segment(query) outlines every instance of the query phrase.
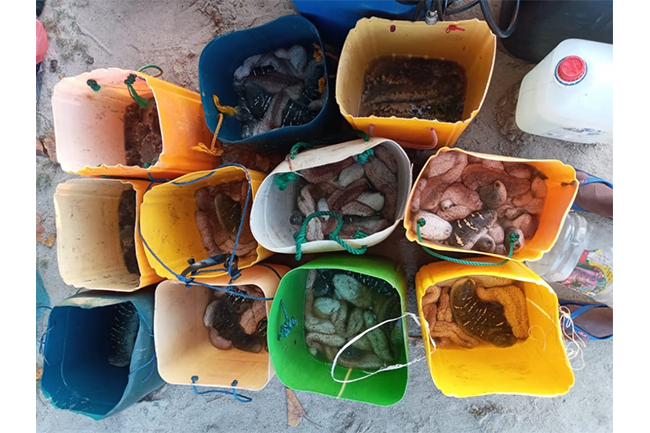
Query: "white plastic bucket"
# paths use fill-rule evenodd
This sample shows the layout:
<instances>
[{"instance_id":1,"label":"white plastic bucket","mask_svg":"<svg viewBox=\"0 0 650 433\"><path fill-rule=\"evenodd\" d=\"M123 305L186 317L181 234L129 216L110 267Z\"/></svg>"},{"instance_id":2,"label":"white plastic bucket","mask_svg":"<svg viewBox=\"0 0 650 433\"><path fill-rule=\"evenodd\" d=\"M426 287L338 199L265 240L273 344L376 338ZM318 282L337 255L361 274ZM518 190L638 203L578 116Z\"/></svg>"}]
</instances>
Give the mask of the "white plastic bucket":
<instances>
[{"instance_id":1,"label":"white plastic bucket","mask_svg":"<svg viewBox=\"0 0 650 433\"><path fill-rule=\"evenodd\" d=\"M412 165L405 151L394 141L382 138L371 138L367 141L360 139L303 151L297 154L293 160L288 157L273 170L264 180L260 186L251 210L250 226L253 235L260 245L269 250L277 253L296 254L295 230L289 223L299 190L295 182L288 184L286 190L280 190L275 183L275 177L309 168L327 165L362 153L377 146L383 146L391 152L397 164L397 194L395 219L387 228L360 239L344 239L344 242L354 249L376 245L387 238L403 218L412 182ZM317 240L305 242L300 246L303 254L345 250L342 246L333 240Z\"/></svg>"}]
</instances>

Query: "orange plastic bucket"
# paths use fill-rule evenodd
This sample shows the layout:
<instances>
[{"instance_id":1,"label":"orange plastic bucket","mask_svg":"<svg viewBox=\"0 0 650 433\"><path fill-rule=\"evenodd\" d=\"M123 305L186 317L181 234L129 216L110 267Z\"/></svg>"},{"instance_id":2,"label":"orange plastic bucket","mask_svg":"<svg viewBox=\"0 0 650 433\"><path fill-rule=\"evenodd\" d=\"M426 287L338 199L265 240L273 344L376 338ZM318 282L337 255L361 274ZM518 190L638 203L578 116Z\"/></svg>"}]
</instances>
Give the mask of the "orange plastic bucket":
<instances>
[{"instance_id":1,"label":"orange plastic bucket","mask_svg":"<svg viewBox=\"0 0 650 433\"><path fill-rule=\"evenodd\" d=\"M204 324L204 316L207 305L215 299L214 292L218 290L207 286L216 286L224 290L229 286L236 287L253 285L262 290L266 298L274 298L280 279L290 270L286 266L271 264L253 266L242 271L240 277L231 282L228 275L201 281L207 285L196 285L188 287L180 281L164 281L157 286L155 297L155 305L154 330L158 370L162 378L170 384L229 387L236 381L237 388L252 390L260 390L270 381L275 374L268 350L263 350L258 353L247 352L233 347L227 350L218 349L210 343L208 332ZM267 317L273 301L268 300L266 304Z\"/></svg>"},{"instance_id":2,"label":"orange plastic bucket","mask_svg":"<svg viewBox=\"0 0 650 433\"><path fill-rule=\"evenodd\" d=\"M578 182L575 176L574 168L557 160L532 160L470 152L459 149L441 148L437 153L429 158L423 167L410 193L404 219L404 226L406 230L406 236L409 240L429 248L442 251L483 254L504 259L509 258L507 253L503 254L484 252L473 249L464 249L425 239L418 240L416 214L412 207L414 199L421 193L429 168L435 159L448 152L453 152L473 158L495 163L504 162L522 162L535 168L545 175L546 195L542 209L537 216L538 225L533 237L525 240L525 245L513 253L511 259L520 262L537 260L546 252L550 250L556 241L567 214L569 212L578 190ZM424 205L420 202L420 208Z\"/></svg>"},{"instance_id":3,"label":"orange plastic bucket","mask_svg":"<svg viewBox=\"0 0 650 433\"><path fill-rule=\"evenodd\" d=\"M151 175L155 178L173 178L189 172L214 168L220 163L220 157L193 149L201 143L209 147L213 136L205 123L201 99L198 94L141 72L114 68L100 69L63 79L55 85L52 100L53 115L57 146L57 157L63 171L88 176L108 176L146 178ZM136 76L131 87L140 98L155 98L162 142L162 151L156 160L145 162L151 164L148 168L126 165L124 126L126 109L135 102L125 81L131 76Z\"/></svg>"},{"instance_id":4,"label":"orange plastic bucket","mask_svg":"<svg viewBox=\"0 0 650 433\"><path fill-rule=\"evenodd\" d=\"M69 180L57 186L54 198L57 232L57 256L60 274L65 283L78 288L131 292L161 281L162 277L158 276L147 260L141 238L134 226L133 232L139 276L129 271L124 259L120 243L119 208L122 192L131 188L135 190L136 227L140 218L142 201L149 182L133 180L82 178Z\"/></svg>"}]
</instances>

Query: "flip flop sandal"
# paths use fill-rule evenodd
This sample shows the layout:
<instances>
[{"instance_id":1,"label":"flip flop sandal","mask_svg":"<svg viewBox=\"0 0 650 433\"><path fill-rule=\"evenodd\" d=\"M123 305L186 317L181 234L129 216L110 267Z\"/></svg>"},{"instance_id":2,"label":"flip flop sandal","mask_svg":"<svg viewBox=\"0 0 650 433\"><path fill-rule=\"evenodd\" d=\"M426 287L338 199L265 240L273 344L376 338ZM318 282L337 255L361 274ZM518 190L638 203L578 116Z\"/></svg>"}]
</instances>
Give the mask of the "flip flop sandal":
<instances>
[{"instance_id":1,"label":"flip flop sandal","mask_svg":"<svg viewBox=\"0 0 650 433\"><path fill-rule=\"evenodd\" d=\"M575 323L576 321L580 322L580 317L588 311L598 308L612 308L604 304L588 304L575 301L560 301L558 305L563 306L575 305L580 307L572 311L570 316L573 323L572 323L565 317L561 316L561 326L566 329L569 329L583 338L594 340L606 340L613 337L613 332L607 335L596 335L589 332L585 329L590 323L586 322L587 316L582 316L582 327Z\"/></svg>"},{"instance_id":2,"label":"flip flop sandal","mask_svg":"<svg viewBox=\"0 0 650 433\"><path fill-rule=\"evenodd\" d=\"M582 173L588 176L584 179L579 180L579 188L585 185L595 183L599 183L603 184L607 186L613 190L613 183L598 177L579 169L575 168L575 171ZM594 212L582 208L577 205L574 200L572 207L572 209L585 212Z\"/></svg>"}]
</instances>

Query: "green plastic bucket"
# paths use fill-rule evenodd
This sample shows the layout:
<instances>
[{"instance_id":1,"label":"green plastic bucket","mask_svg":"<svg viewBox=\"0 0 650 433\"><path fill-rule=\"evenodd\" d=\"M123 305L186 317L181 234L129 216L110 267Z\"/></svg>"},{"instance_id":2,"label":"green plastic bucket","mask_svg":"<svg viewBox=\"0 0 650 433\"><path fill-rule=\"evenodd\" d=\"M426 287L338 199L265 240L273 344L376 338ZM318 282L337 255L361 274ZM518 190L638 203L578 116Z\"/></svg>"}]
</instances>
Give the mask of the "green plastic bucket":
<instances>
[{"instance_id":1,"label":"green plastic bucket","mask_svg":"<svg viewBox=\"0 0 650 433\"><path fill-rule=\"evenodd\" d=\"M406 390L408 378L408 367L382 371L373 375L363 370L343 367L337 364L334 370L334 377L340 380L345 379L347 383L341 383L334 380L331 374L332 364L319 361L311 355L305 341L304 322L305 290L308 272L312 269L326 269L350 271L384 280L390 284L399 294L402 316L406 310L407 298L407 285L406 276L398 270L395 263L383 258L364 256L352 257L342 254L331 254L314 260L290 271L283 277L278 288L269 314L267 340L272 363L279 379L285 386L295 390L312 392L352 401L358 401L383 406L393 405L402 399ZM408 343L406 322L403 318L398 321L401 325L404 346L395 364L408 364ZM286 336L280 336L281 329L287 320L295 317L294 325ZM364 379L351 382L364 376L368 376Z\"/></svg>"}]
</instances>

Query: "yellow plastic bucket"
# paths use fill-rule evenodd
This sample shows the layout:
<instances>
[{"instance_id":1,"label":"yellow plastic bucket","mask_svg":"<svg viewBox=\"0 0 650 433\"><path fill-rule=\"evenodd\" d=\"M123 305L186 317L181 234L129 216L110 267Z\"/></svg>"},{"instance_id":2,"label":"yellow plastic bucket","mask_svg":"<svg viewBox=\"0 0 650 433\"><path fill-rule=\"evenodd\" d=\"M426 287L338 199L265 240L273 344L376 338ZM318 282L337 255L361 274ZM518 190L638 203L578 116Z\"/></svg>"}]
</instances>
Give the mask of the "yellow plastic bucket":
<instances>
[{"instance_id":1,"label":"yellow plastic bucket","mask_svg":"<svg viewBox=\"0 0 650 433\"><path fill-rule=\"evenodd\" d=\"M78 288L131 292L163 280L148 263L140 235L134 226L133 232L139 276L130 272L125 263L120 242L119 207L122 192L129 189L135 189L136 227L141 215L141 204L149 181L82 178L69 180L58 185L54 194L57 234L57 256L60 274L65 283Z\"/></svg>"},{"instance_id":2,"label":"yellow plastic bucket","mask_svg":"<svg viewBox=\"0 0 650 433\"><path fill-rule=\"evenodd\" d=\"M343 46L337 71L336 90L336 99L342 115L356 129L362 130L370 135L393 139L405 147L429 149L453 145L461 134L478 113L487 93L493 69L496 52L496 37L485 22L476 19L452 22L441 22L435 25L427 25L424 21L410 22L373 17L360 19L348 35ZM455 61L464 67L467 79L467 88L462 120L452 123L416 118L379 117L375 116L359 117L360 100L363 92L366 68L377 58L392 55L440 59Z\"/></svg>"},{"instance_id":3,"label":"yellow plastic bucket","mask_svg":"<svg viewBox=\"0 0 650 433\"><path fill-rule=\"evenodd\" d=\"M141 213L141 233L145 246L146 255L157 274L166 279L177 279L189 265L189 261L200 261L209 257L203 245L200 234L195 221L195 213L198 209L195 198L195 190L212 185L217 185L237 180L249 179L250 191L248 209L250 209L258 189L266 174L247 169L238 164L220 166L214 170L191 173L151 188L144 196ZM244 269L269 257L273 253L258 245L254 254L238 259L237 269ZM199 279L221 276L226 272L223 264L216 264L201 270L194 278Z\"/></svg>"},{"instance_id":4,"label":"yellow plastic bucket","mask_svg":"<svg viewBox=\"0 0 650 433\"><path fill-rule=\"evenodd\" d=\"M425 239L420 242L417 233L417 223L414 219L416 213L410 208L415 196L418 192L420 181L426 181L429 166L435 158L447 152L454 152L488 161L505 162L523 162L541 171L547 178L545 182L547 190L543 208L538 216L538 226L533 237L525 240L525 245L513 253L511 259L519 262L539 260L543 254L551 249L557 239L567 214L570 210L578 190L578 184L574 168L557 160L530 160L497 155L470 152L455 148L441 148L427 160L413 186L410 193L404 219L404 226L406 230L406 237L411 241L432 249L443 251L483 254L503 259L507 259L509 255L484 252L471 249L463 249L441 244Z\"/></svg>"},{"instance_id":5,"label":"yellow plastic bucket","mask_svg":"<svg viewBox=\"0 0 650 433\"><path fill-rule=\"evenodd\" d=\"M275 374L268 351L264 350L258 353L245 352L234 347L228 350L221 350L211 345L204 322L205 310L210 301L215 299L213 292L217 290L203 285L193 285L189 287L179 281L164 281L157 286L155 297L154 331L158 370L162 378L169 384L226 387L232 387L236 380L236 388L251 390L261 390ZM202 282L225 290L228 286L237 287L248 285L254 285L262 290L265 298L274 298L280 279L290 270L286 266L270 264L259 264L243 270L240 277L230 283L227 275L220 277L207 279ZM272 303L269 299L266 303L267 318Z\"/></svg>"},{"instance_id":6,"label":"yellow plastic bucket","mask_svg":"<svg viewBox=\"0 0 650 433\"><path fill-rule=\"evenodd\" d=\"M201 143L210 146L213 135L206 125L200 95L196 93L141 72L114 68L107 68L84 73L77 76L64 78L54 86L52 105L58 160L64 171L86 176L108 176L146 178L151 174L155 178L172 178L195 171L212 169L221 163L219 157L193 149ZM148 168L126 165L124 126L124 116L127 108L135 102L125 82L132 75L136 77L132 86L139 98L155 98L163 145L159 157Z\"/></svg>"},{"instance_id":7,"label":"yellow plastic bucket","mask_svg":"<svg viewBox=\"0 0 650 433\"><path fill-rule=\"evenodd\" d=\"M523 264L511 261L499 266L472 266L443 261L429 264L419 269L416 275L416 296L427 360L432 378L436 386L447 396L466 397L500 393L553 397L567 393L574 383L574 376L565 349L560 325L557 296L550 286ZM429 287L451 279L474 275L487 275L513 279L524 290L529 321L529 337L505 348L484 344L469 349L452 347L436 348L432 344L428 325L422 309L422 298ZM498 261L492 258L477 258L482 262L493 263Z\"/></svg>"}]
</instances>

